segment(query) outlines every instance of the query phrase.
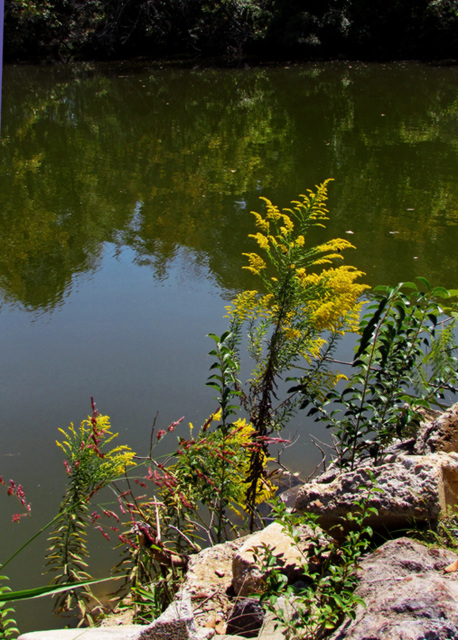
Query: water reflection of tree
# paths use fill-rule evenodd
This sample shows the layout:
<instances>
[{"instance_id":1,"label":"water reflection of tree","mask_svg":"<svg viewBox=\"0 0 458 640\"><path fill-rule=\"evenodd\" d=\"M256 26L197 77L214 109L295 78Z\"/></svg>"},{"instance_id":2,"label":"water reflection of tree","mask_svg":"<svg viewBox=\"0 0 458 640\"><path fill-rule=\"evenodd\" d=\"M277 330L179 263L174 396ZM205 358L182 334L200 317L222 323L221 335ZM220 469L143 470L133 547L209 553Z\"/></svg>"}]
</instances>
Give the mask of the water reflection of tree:
<instances>
[{"instance_id":1,"label":"water reflection of tree","mask_svg":"<svg viewBox=\"0 0 458 640\"><path fill-rule=\"evenodd\" d=\"M452 141L457 124L456 88L444 82L443 72L424 66L416 69L337 65L243 71L192 71L110 67L100 73L87 66L81 69L46 71L19 69L5 73L4 124L0 170L0 283L7 297L31 308L51 308L66 292L74 275L97 268L104 242L133 248L139 264L150 264L158 277L166 277L168 266L182 246L190 248L195 261L209 267L223 289L235 289L245 285L240 256L251 221L248 211L257 207L261 192L285 205L290 197L329 176L336 178L330 200L333 230L344 232L350 221L357 235L359 267L368 268L371 278L396 276L385 238L392 231L398 232L392 242L394 254L406 242L431 270L430 276L450 269L448 251L441 251L441 262L432 266L427 256L441 243L450 242L449 228L457 222L456 146Z\"/></svg>"},{"instance_id":2,"label":"water reflection of tree","mask_svg":"<svg viewBox=\"0 0 458 640\"><path fill-rule=\"evenodd\" d=\"M451 240L456 241L458 190L455 172L458 119L458 102L456 98L456 83L446 71L425 65L355 65L343 64L318 66L292 74L283 74L281 96L289 96L295 88L295 108L288 111L296 131L296 138L306 142L300 146L304 155L326 144L325 162L336 181L330 200L334 228L342 234L347 229L354 230L356 243L366 249L358 254L360 267L369 272L371 282L397 282L402 271L412 277L426 269L433 280L455 287L454 269L450 269ZM312 111L314 128L307 131L307 114ZM320 114L319 105L329 105Z\"/></svg>"}]
</instances>

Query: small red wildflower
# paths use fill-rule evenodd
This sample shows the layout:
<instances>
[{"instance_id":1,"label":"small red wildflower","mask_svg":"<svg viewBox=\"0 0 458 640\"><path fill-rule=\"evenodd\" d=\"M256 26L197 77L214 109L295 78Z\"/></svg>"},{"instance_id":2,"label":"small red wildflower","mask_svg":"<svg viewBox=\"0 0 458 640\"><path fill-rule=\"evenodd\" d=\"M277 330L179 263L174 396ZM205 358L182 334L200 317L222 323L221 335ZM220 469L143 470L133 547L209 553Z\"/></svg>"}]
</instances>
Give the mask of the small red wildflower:
<instances>
[{"instance_id":1,"label":"small red wildflower","mask_svg":"<svg viewBox=\"0 0 458 640\"><path fill-rule=\"evenodd\" d=\"M183 493L179 493L179 497L183 505L184 506L188 508L192 508L195 506L191 503L190 503L184 495Z\"/></svg>"},{"instance_id":2,"label":"small red wildflower","mask_svg":"<svg viewBox=\"0 0 458 640\"><path fill-rule=\"evenodd\" d=\"M102 509L103 513L108 517L112 517L117 521L119 522L120 519L116 513L110 510L108 510Z\"/></svg>"},{"instance_id":3,"label":"small red wildflower","mask_svg":"<svg viewBox=\"0 0 458 640\"><path fill-rule=\"evenodd\" d=\"M118 495L118 502L120 510L122 514L126 514L126 511L123 505L121 498Z\"/></svg>"},{"instance_id":4,"label":"small red wildflower","mask_svg":"<svg viewBox=\"0 0 458 640\"><path fill-rule=\"evenodd\" d=\"M120 534L118 537L120 541L128 545L135 550L139 550L139 546L132 542L128 537L123 534Z\"/></svg>"},{"instance_id":5,"label":"small red wildflower","mask_svg":"<svg viewBox=\"0 0 458 640\"><path fill-rule=\"evenodd\" d=\"M98 529L107 540L111 540L110 539L109 535L105 532L101 526L100 525L95 527L97 529Z\"/></svg>"},{"instance_id":6,"label":"small red wildflower","mask_svg":"<svg viewBox=\"0 0 458 640\"><path fill-rule=\"evenodd\" d=\"M167 431L172 432L175 430L176 426L177 426L184 420L184 416L183 416L178 420L176 421L171 423L167 428Z\"/></svg>"}]
</instances>

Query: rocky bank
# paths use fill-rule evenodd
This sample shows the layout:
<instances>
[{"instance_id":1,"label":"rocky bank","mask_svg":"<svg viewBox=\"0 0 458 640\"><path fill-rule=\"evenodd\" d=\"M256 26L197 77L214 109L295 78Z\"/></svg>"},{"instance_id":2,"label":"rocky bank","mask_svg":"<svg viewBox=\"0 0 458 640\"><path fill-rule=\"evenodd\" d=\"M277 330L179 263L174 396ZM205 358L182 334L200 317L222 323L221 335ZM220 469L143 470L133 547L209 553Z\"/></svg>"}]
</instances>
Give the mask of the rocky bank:
<instances>
[{"instance_id":1,"label":"rocky bank","mask_svg":"<svg viewBox=\"0 0 458 640\"><path fill-rule=\"evenodd\" d=\"M358 572L360 580L356 592L364 601L365 607L358 605L354 619L345 619L330 640L435 640L458 639L458 556L450 550L429 547L406 537L394 537L400 528L436 521L458 505L458 402L444 413L425 417L416 438L389 448L377 465L370 459L362 461L354 471L329 470L314 480L297 488L295 510L317 513L324 536L362 497L370 477L374 477L381 491L370 496L370 503L377 508L378 515L371 518L370 526L392 538L362 559ZM20 636L20 640L208 640L235 640L257 636L261 640L279 640L286 636L271 615L265 616L257 600L248 596L261 590L263 576L253 550L269 544L291 583L299 579L297 563L300 551L278 523L273 523L260 532L206 549L191 558L185 580L175 600L161 616L149 626L117 624L120 620L114 617L98 629L33 632ZM307 545L311 532L304 526L300 532L300 545Z\"/></svg>"}]
</instances>

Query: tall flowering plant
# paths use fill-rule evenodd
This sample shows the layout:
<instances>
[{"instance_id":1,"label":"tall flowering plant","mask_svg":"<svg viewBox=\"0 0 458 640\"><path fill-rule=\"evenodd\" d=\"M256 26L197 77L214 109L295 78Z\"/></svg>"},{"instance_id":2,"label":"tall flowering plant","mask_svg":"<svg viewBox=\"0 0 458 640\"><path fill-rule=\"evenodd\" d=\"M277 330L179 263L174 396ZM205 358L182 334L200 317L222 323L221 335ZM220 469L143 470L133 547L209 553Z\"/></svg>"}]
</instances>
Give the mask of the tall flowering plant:
<instances>
[{"instance_id":1,"label":"tall flowering plant","mask_svg":"<svg viewBox=\"0 0 458 640\"><path fill-rule=\"evenodd\" d=\"M118 434L112 432L109 418L98 413L92 398L92 416L82 421L78 429L72 423L67 430L60 429L65 439L57 444L65 454L64 463L67 475L67 489L59 508L59 516L54 530L49 537L50 546L46 558L49 571L55 574L51 584L56 585L66 585L92 579L87 570L88 551L86 542L87 528L90 523L89 504L94 495L124 474L126 467L134 465L134 453L129 447L124 445L108 448ZM67 611L77 605L82 618L88 618L87 603L93 596L88 586L81 591L71 590L62 594L56 599L55 607L57 611Z\"/></svg>"},{"instance_id":2,"label":"tall flowering plant","mask_svg":"<svg viewBox=\"0 0 458 640\"><path fill-rule=\"evenodd\" d=\"M266 198L262 198L265 205L264 213L253 212L257 229L250 237L257 242L258 250L245 254L249 262L245 268L260 280L260 288L240 293L227 309L231 324L230 331L241 339L242 330L246 329L249 352L254 362L252 374L242 395L242 403L249 414L258 446L253 447L246 495L248 507L254 510L257 489L270 434L282 428L298 407L300 401L298 394L287 395L286 399L278 400L278 386L283 377L295 367L304 367L303 380L308 382L308 393L314 396L335 384L339 376L325 368L325 360L338 337L346 331L357 331L361 296L367 286L356 281L364 274L354 267L339 264L343 257L342 252L353 247L347 239L336 238L312 247L307 243L307 235L312 227L324 227L329 214L326 205L329 179L313 190L309 190L297 200L291 202L291 207L281 210ZM302 393L307 389L304 382Z\"/></svg>"}]
</instances>

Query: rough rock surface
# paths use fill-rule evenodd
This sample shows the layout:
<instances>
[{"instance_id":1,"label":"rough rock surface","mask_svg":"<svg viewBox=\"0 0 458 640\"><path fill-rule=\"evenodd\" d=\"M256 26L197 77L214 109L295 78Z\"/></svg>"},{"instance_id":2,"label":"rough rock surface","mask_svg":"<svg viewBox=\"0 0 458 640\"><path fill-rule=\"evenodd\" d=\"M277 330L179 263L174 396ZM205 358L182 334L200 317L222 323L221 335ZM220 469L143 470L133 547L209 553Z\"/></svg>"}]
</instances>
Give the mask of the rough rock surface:
<instances>
[{"instance_id":1,"label":"rough rock surface","mask_svg":"<svg viewBox=\"0 0 458 640\"><path fill-rule=\"evenodd\" d=\"M214 631L209 629L198 629L194 617L190 600L186 598L182 598L173 602L169 606L159 618L140 633L139 640L203 640L210 638L214 635Z\"/></svg>"},{"instance_id":2,"label":"rough rock surface","mask_svg":"<svg viewBox=\"0 0 458 640\"><path fill-rule=\"evenodd\" d=\"M427 454L442 451L447 453L458 452L458 402L443 413L436 413L436 416L430 421L422 423L416 440L414 452L418 454Z\"/></svg>"},{"instance_id":3,"label":"rough rock surface","mask_svg":"<svg viewBox=\"0 0 458 640\"><path fill-rule=\"evenodd\" d=\"M182 597L186 594L191 600L196 622L199 627L213 628L216 632L221 634L225 632L227 615L233 604L228 594L232 584L232 568L233 556L247 538L246 537L220 544L203 550L198 554L190 558L184 582L177 597Z\"/></svg>"},{"instance_id":4,"label":"rough rock surface","mask_svg":"<svg viewBox=\"0 0 458 640\"><path fill-rule=\"evenodd\" d=\"M298 575L302 552L313 533L309 527L303 526L300 531L301 541L299 548L292 544L292 540L279 523L272 523L262 530L248 537L240 548L233 556L232 571L233 577L232 586L237 596L244 597L261 591L265 573L261 570L260 561L255 558L256 552L261 552L264 546L271 547L273 555L278 558L278 566L291 578Z\"/></svg>"},{"instance_id":5,"label":"rough rock surface","mask_svg":"<svg viewBox=\"0 0 458 640\"><path fill-rule=\"evenodd\" d=\"M379 514L370 518L368 522L375 528L404 526L417 521L429 521L436 519L458 503L458 453L445 454L441 452L424 456L414 455L400 455L392 462L378 466L368 463L353 470L336 474L330 482L323 482L321 477L303 486L299 491L296 501L296 510L303 512L308 511L320 516L319 522L323 529L328 530L350 511L354 510L354 503L367 496L367 487L371 485L370 474L374 475L378 487L382 491L371 496L369 504L377 508Z\"/></svg>"},{"instance_id":6,"label":"rough rock surface","mask_svg":"<svg viewBox=\"0 0 458 640\"><path fill-rule=\"evenodd\" d=\"M360 582L356 592L365 601L366 607L358 606L355 620L344 623L332 636L332 640L448 640L458 637L458 573L444 573L444 568L453 562L457 556L450 551L439 549L431 549L407 537L388 542L361 561Z\"/></svg>"}]
</instances>

